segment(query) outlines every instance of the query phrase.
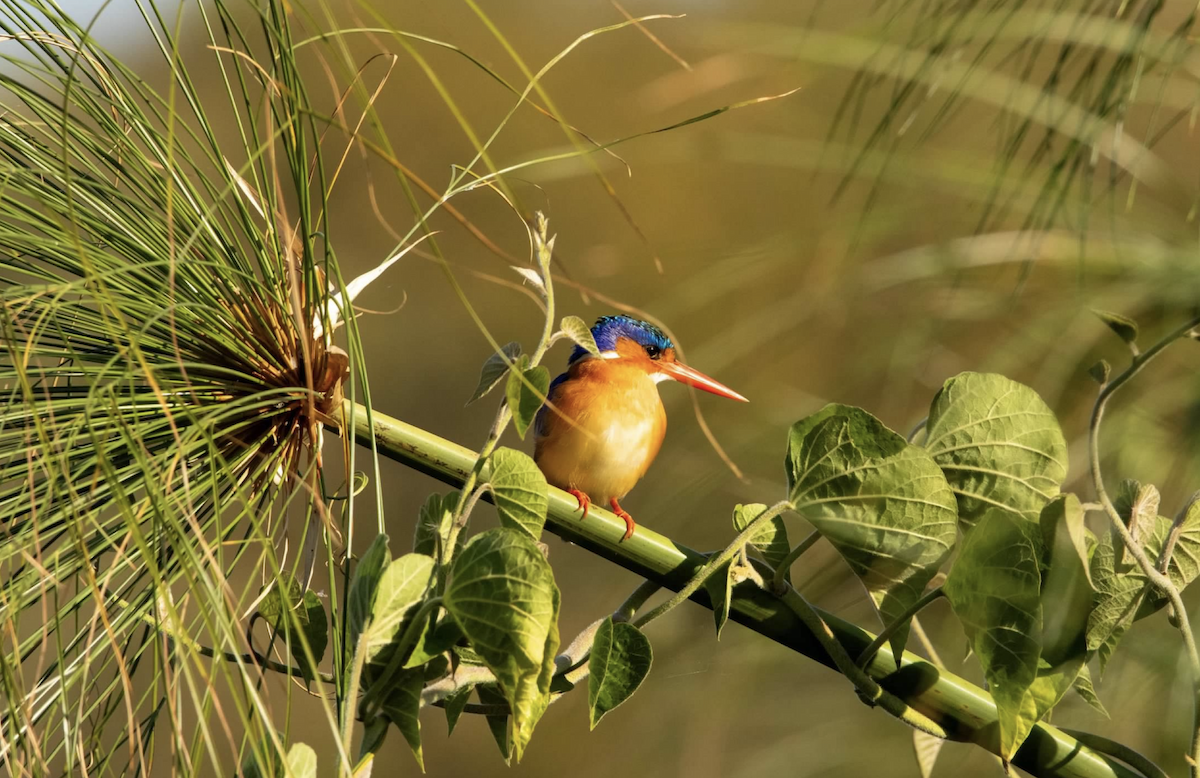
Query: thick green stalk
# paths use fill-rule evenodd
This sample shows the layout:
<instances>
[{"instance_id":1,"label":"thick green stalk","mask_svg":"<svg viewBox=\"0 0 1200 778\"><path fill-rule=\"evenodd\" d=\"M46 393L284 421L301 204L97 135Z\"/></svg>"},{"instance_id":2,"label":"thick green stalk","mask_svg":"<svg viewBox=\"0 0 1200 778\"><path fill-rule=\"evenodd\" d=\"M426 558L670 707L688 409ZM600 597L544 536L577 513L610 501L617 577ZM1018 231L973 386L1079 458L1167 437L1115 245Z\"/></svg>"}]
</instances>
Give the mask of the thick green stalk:
<instances>
[{"instance_id":1,"label":"thick green stalk","mask_svg":"<svg viewBox=\"0 0 1200 778\"><path fill-rule=\"evenodd\" d=\"M881 647L864 670L884 689L945 729L950 739L974 743L996 754L999 750L996 706L987 692L907 651L898 663L888 646ZM593 505L586 521L579 521L576 500L561 490L550 488L547 530L666 588L678 591L687 585L708 560L702 555L640 525L630 539L620 542L625 530L624 522L610 512ZM380 453L451 485L460 485L473 470L478 453L379 412L373 412L371 427L362 407L356 410L353 434L360 442L369 442L373 430ZM1015 757L1012 764L1040 778L1137 778L1138 774L1115 759L1092 750L1053 726L1039 722ZM768 591L741 587L731 603L731 619L831 668L836 666L819 641L790 608ZM859 627L820 610L816 611L850 656L857 656L872 643L873 636ZM711 608L705 588L693 592L692 600Z\"/></svg>"}]
</instances>

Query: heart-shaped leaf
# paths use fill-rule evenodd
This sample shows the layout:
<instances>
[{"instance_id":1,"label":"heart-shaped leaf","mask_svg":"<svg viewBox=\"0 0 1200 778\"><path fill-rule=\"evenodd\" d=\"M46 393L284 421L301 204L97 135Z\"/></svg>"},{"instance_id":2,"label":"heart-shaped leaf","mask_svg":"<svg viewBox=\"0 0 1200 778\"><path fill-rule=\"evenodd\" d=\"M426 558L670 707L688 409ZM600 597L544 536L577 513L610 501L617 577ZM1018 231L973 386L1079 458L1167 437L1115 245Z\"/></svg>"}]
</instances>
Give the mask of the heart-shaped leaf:
<instances>
[{"instance_id":1,"label":"heart-shaped leaf","mask_svg":"<svg viewBox=\"0 0 1200 778\"><path fill-rule=\"evenodd\" d=\"M786 558L791 549L785 524L782 516L777 516L756 529L749 542L772 568L777 568ZM742 505L735 505L733 516L733 526L738 533L742 532L755 518L767 509L765 504L754 504Z\"/></svg>"},{"instance_id":2,"label":"heart-shaped leaf","mask_svg":"<svg viewBox=\"0 0 1200 778\"><path fill-rule=\"evenodd\" d=\"M437 555L440 548L444 547L451 530L453 512L457 505L459 498L458 491L445 494L434 493L430 495L420 509L414 532L414 552L432 557Z\"/></svg>"},{"instance_id":3,"label":"heart-shaped leaf","mask_svg":"<svg viewBox=\"0 0 1200 778\"><path fill-rule=\"evenodd\" d=\"M545 400L549 388L550 378L548 370L542 366L510 372L506 388L506 395L509 408L512 413L514 427L522 440ZM522 364L526 363L526 358L522 357Z\"/></svg>"},{"instance_id":4,"label":"heart-shaped leaf","mask_svg":"<svg viewBox=\"0 0 1200 778\"><path fill-rule=\"evenodd\" d=\"M506 528L498 528L475 535L465 546L454 563L444 598L445 607L456 620L475 649L495 675L512 712L513 744L518 761L538 716L545 709L558 641L557 618L558 592L550 565L528 533Z\"/></svg>"},{"instance_id":5,"label":"heart-shaped leaf","mask_svg":"<svg viewBox=\"0 0 1200 778\"><path fill-rule=\"evenodd\" d=\"M927 424L925 448L932 454L958 497L959 519L969 525L991 507L1003 507L1036 522L1044 504L1058 493L1067 471L1067 448L1056 417L1034 390L1000 375L965 372L947 381L933 400Z\"/></svg>"},{"instance_id":6,"label":"heart-shaped leaf","mask_svg":"<svg viewBox=\"0 0 1200 778\"><path fill-rule=\"evenodd\" d=\"M910 444L863 409L840 405L831 405L791 427L786 461L790 499L795 507L836 548L865 585L886 624L894 621L918 600L957 539L956 501L940 469L926 451ZM907 625L897 630L891 644L899 656L908 634Z\"/></svg>"},{"instance_id":7,"label":"heart-shaped leaf","mask_svg":"<svg viewBox=\"0 0 1200 778\"><path fill-rule=\"evenodd\" d=\"M1106 718L1111 718L1099 697L1093 685L1088 668L1085 664L1075 682L1074 687L1079 696L1094 710Z\"/></svg>"},{"instance_id":8,"label":"heart-shaped leaf","mask_svg":"<svg viewBox=\"0 0 1200 778\"><path fill-rule=\"evenodd\" d=\"M351 580L348 598L348 612L350 645L357 645L359 636L370 618L376 592L381 576L392 559L388 546L388 538L386 534L379 534L372 542L365 553L360 557Z\"/></svg>"},{"instance_id":9,"label":"heart-shaped leaf","mask_svg":"<svg viewBox=\"0 0 1200 778\"><path fill-rule=\"evenodd\" d=\"M509 725L509 715L486 715L485 718L490 731L500 751L506 765L510 765L512 754L512 742ZM480 703L487 705L495 705L506 704L506 697L499 688L493 685L482 685L475 687Z\"/></svg>"},{"instance_id":10,"label":"heart-shaped leaf","mask_svg":"<svg viewBox=\"0 0 1200 778\"><path fill-rule=\"evenodd\" d=\"M358 650L364 650L367 662L374 660L401 634L413 609L423 600L429 589L435 566L431 558L422 554L411 553L403 556L391 562L381 575L376 590L370 620L358 644Z\"/></svg>"},{"instance_id":11,"label":"heart-shaped leaf","mask_svg":"<svg viewBox=\"0 0 1200 778\"><path fill-rule=\"evenodd\" d=\"M471 686L464 686L451 694L445 698L444 703L448 729L447 736L452 735L458 721L468 702L473 689Z\"/></svg>"},{"instance_id":12,"label":"heart-shaped leaf","mask_svg":"<svg viewBox=\"0 0 1200 778\"><path fill-rule=\"evenodd\" d=\"M734 571L732 561L714 571L705 582L705 588L709 593L718 641L725 624L728 620L734 583L733 576Z\"/></svg>"},{"instance_id":13,"label":"heart-shaped leaf","mask_svg":"<svg viewBox=\"0 0 1200 778\"><path fill-rule=\"evenodd\" d=\"M609 617L597 629L589 659L588 703L589 707L590 725L593 730L604 716L627 700L643 682L651 667L653 654L649 640L638 628L627 622L613 622Z\"/></svg>"},{"instance_id":14,"label":"heart-shaped leaf","mask_svg":"<svg viewBox=\"0 0 1200 778\"><path fill-rule=\"evenodd\" d=\"M518 342L510 342L501 347L501 352L492 354L483 364L477 388L467 402L467 406L480 399L491 391L504 377L509 369L509 363L516 361L521 354L522 348Z\"/></svg>"},{"instance_id":15,"label":"heart-shaped leaf","mask_svg":"<svg viewBox=\"0 0 1200 778\"><path fill-rule=\"evenodd\" d=\"M495 499L496 506L502 526L525 531L535 540L540 538L545 521L548 507L548 485L545 477L532 458L521 452L508 448L499 448L492 454L489 480Z\"/></svg>"},{"instance_id":16,"label":"heart-shaped leaf","mask_svg":"<svg viewBox=\"0 0 1200 778\"><path fill-rule=\"evenodd\" d=\"M577 316L565 316L561 321L561 334L567 337L593 356L599 356L600 352L590 328L583 319Z\"/></svg>"},{"instance_id":17,"label":"heart-shaped leaf","mask_svg":"<svg viewBox=\"0 0 1200 778\"><path fill-rule=\"evenodd\" d=\"M945 593L964 628L973 651L980 661L998 712L1002 759L1010 760L1038 718L1038 703L1029 692L1038 675L1041 627L1039 560L1042 556L1038 526L1021 516L1002 509L992 508L980 515L974 528L968 533L945 584Z\"/></svg>"},{"instance_id":18,"label":"heart-shaped leaf","mask_svg":"<svg viewBox=\"0 0 1200 778\"><path fill-rule=\"evenodd\" d=\"M424 683L424 677L421 668L402 671L395 679L382 704L383 713L394 723L406 740L422 772L425 772L421 740L419 714L421 693Z\"/></svg>"},{"instance_id":19,"label":"heart-shaped leaf","mask_svg":"<svg viewBox=\"0 0 1200 778\"><path fill-rule=\"evenodd\" d=\"M287 774L288 778L317 778L317 757L315 751L309 746L303 743L295 743L289 750L286 758Z\"/></svg>"}]
</instances>

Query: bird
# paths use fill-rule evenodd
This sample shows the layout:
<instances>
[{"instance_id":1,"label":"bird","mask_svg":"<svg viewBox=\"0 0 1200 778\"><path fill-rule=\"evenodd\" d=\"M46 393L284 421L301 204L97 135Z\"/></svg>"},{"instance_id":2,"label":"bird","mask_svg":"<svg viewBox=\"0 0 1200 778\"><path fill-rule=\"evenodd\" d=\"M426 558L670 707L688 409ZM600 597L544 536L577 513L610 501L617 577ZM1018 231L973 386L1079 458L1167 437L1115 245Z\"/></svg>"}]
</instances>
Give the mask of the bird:
<instances>
[{"instance_id":1,"label":"bird","mask_svg":"<svg viewBox=\"0 0 1200 778\"><path fill-rule=\"evenodd\" d=\"M598 356L578 345L569 358L567 370L550 383L547 394L548 403L540 409L535 421L535 461L549 483L573 495L585 520L591 504L608 502L616 515L624 520L626 529L621 542L632 537L636 524L619 503L643 477L660 450L668 423L657 385L670 379L736 401L747 402L747 398L678 360L674 344L657 326L626 315L601 316L590 330L599 352Z\"/></svg>"}]
</instances>

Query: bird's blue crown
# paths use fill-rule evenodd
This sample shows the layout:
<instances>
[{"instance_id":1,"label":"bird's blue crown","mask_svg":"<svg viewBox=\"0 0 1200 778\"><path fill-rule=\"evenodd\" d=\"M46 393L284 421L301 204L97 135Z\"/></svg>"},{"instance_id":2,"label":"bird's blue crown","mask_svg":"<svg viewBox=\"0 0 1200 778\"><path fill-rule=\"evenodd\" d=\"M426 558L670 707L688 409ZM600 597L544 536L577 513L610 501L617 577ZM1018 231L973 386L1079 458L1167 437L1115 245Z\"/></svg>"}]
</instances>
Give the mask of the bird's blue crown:
<instances>
[{"instance_id":1,"label":"bird's blue crown","mask_svg":"<svg viewBox=\"0 0 1200 778\"><path fill-rule=\"evenodd\" d=\"M622 337L628 338L643 346L655 346L660 352L673 347L671 340L659 329L653 325L626 315L601 316L590 330L601 352L615 350L618 339ZM587 355L589 353L581 347L577 346L571 356L570 364Z\"/></svg>"}]
</instances>

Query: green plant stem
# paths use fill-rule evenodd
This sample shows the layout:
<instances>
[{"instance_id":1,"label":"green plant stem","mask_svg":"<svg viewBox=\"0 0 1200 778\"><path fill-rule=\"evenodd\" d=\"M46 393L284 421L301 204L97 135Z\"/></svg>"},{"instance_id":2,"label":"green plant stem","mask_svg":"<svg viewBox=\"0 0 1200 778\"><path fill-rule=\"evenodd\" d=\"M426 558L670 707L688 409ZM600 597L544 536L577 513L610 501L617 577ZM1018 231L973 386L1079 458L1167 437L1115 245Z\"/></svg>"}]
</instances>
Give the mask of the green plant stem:
<instances>
[{"instance_id":1,"label":"green plant stem","mask_svg":"<svg viewBox=\"0 0 1200 778\"><path fill-rule=\"evenodd\" d=\"M639 609L657 592L663 587L655 581L647 579L613 612L612 617L614 621L630 621Z\"/></svg>"},{"instance_id":2,"label":"green plant stem","mask_svg":"<svg viewBox=\"0 0 1200 778\"><path fill-rule=\"evenodd\" d=\"M1147 580L1167 595L1175 612L1179 629L1190 665L1193 694L1193 721L1190 757L1190 772L1193 778L1200 778L1200 655L1180 593L1166 573L1160 571L1132 536L1108 495L1103 482L1099 450L1099 429L1108 400L1169 345L1200 325L1200 317L1196 317L1167 335L1140 355L1135 355L1129 367L1102 387L1096 401L1091 418L1088 435L1091 476L1097 496L1124 546L1134 557Z\"/></svg>"},{"instance_id":3,"label":"green plant stem","mask_svg":"<svg viewBox=\"0 0 1200 778\"><path fill-rule=\"evenodd\" d=\"M999 750L996 707L987 692L907 651L898 658L884 645L867 666L864 672L910 707L943 726L949 739L974 743L996 754ZM672 591L685 587L705 560L703 555L641 525L630 539L623 542L625 523L606 509L593 505L586 521L580 521L575 499L562 490L550 488L547 530ZM361 406L355 416L355 438L369 445L373 434L381 454L452 485L461 485L473 469L477 453L427 431L375 411L369 424ZM1014 765L1039 778L1138 778L1136 773L1116 759L1091 749L1043 721L1036 725L1012 761ZM826 648L787 605L767 591L742 586L731 602L731 619L799 653L837 669ZM854 624L814 609L850 656L859 654L874 636ZM692 600L711 608L707 592L702 588L693 592Z\"/></svg>"},{"instance_id":4,"label":"green plant stem","mask_svg":"<svg viewBox=\"0 0 1200 778\"><path fill-rule=\"evenodd\" d=\"M788 554L775 569L772 581L772 591L778 594L784 591L787 585L786 576L797 559L817 542L820 538L820 532L813 531L802 541L790 550Z\"/></svg>"},{"instance_id":5,"label":"green plant stem","mask_svg":"<svg viewBox=\"0 0 1200 778\"><path fill-rule=\"evenodd\" d=\"M1096 750L1114 757L1128 764L1140 772L1146 778L1170 778L1165 771L1142 754L1120 743L1101 736L1072 729L1063 728L1063 731L1071 735L1087 746Z\"/></svg>"},{"instance_id":6,"label":"green plant stem","mask_svg":"<svg viewBox=\"0 0 1200 778\"><path fill-rule=\"evenodd\" d=\"M352 743L355 718L354 711L359 696L358 691L360 685L362 672L365 662L365 651L355 649L351 663L349 681L342 702L341 720L342 728L342 749L345 754L352 754ZM342 768L349 768L348 763L342 762ZM352 776L354 770L350 767Z\"/></svg>"},{"instance_id":7,"label":"green plant stem","mask_svg":"<svg viewBox=\"0 0 1200 778\"><path fill-rule=\"evenodd\" d=\"M837 667L855 686L863 700L872 706L877 705L889 713L913 727L934 736L944 739L948 738L947 730L924 714L914 709L894 695L888 692L854 663L844 646L840 643L819 612L793 588L789 585L780 598L797 616L819 640Z\"/></svg>"},{"instance_id":8,"label":"green plant stem","mask_svg":"<svg viewBox=\"0 0 1200 778\"><path fill-rule=\"evenodd\" d=\"M634 625L640 628L670 611L689 598L702 587L708 578L738 554L762 524L780 515L793 507L789 501L783 501L765 510L752 520L740 534L724 549L718 554L709 558L707 562L686 585L679 589L674 596L634 621Z\"/></svg>"},{"instance_id":9,"label":"green plant stem","mask_svg":"<svg viewBox=\"0 0 1200 778\"><path fill-rule=\"evenodd\" d=\"M923 608L944 595L944 588L940 586L929 591L892 622L886 625L867 648L859 656L855 666L864 668L880 647L888 642L898 629L909 623Z\"/></svg>"}]
</instances>

